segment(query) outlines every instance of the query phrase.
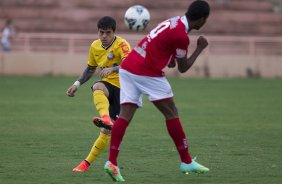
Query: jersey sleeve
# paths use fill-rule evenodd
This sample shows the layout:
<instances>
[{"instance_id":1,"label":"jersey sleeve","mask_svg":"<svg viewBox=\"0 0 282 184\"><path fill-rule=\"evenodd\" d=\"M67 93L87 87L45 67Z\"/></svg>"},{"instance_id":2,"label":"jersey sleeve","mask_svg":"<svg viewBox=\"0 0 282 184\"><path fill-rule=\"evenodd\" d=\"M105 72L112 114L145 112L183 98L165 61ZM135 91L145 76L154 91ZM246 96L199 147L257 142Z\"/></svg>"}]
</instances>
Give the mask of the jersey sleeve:
<instances>
[{"instance_id":1,"label":"jersey sleeve","mask_svg":"<svg viewBox=\"0 0 282 184\"><path fill-rule=\"evenodd\" d=\"M88 65L91 66L98 66L98 65L95 59L94 54L95 54L94 51L95 53L94 49L93 44L90 46L88 60Z\"/></svg>"},{"instance_id":2,"label":"jersey sleeve","mask_svg":"<svg viewBox=\"0 0 282 184\"><path fill-rule=\"evenodd\" d=\"M177 36L175 39L177 40L173 43L177 43L175 45L175 56L176 58L180 58L187 57L188 49L189 41L185 36L184 38L182 37Z\"/></svg>"},{"instance_id":3,"label":"jersey sleeve","mask_svg":"<svg viewBox=\"0 0 282 184\"><path fill-rule=\"evenodd\" d=\"M130 44L125 40L123 38L119 44L118 52L120 56L121 59L123 59L127 57L131 50Z\"/></svg>"}]
</instances>

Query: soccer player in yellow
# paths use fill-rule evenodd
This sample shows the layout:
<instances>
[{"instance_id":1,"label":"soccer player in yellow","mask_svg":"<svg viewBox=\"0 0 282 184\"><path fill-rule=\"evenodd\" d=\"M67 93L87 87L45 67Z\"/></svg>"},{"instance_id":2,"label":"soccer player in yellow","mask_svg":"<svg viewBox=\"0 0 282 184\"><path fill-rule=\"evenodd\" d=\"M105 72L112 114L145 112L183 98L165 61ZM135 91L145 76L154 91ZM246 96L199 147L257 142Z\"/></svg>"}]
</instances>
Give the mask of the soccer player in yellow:
<instances>
[{"instance_id":1,"label":"soccer player in yellow","mask_svg":"<svg viewBox=\"0 0 282 184\"><path fill-rule=\"evenodd\" d=\"M97 67L101 68L100 74L101 80L98 81L92 86L93 102L100 116L99 118L94 118L93 121L98 127L100 123L106 123L109 127L106 129L101 126L101 131L99 136L94 143L88 155L78 166L73 169L73 172L85 172L107 146L110 140L110 131L112 123L112 120L115 120L120 110L119 98L120 94L120 89L118 70L119 72L119 66L124 58L128 55L131 49L130 46L126 40L115 35L116 26L116 22L114 18L107 16L100 18L97 24L99 39L96 40L91 44L88 59L88 65L78 80L74 82L74 84L69 87L66 93L69 97L74 97L78 87L90 79L93 75Z\"/></svg>"}]
</instances>

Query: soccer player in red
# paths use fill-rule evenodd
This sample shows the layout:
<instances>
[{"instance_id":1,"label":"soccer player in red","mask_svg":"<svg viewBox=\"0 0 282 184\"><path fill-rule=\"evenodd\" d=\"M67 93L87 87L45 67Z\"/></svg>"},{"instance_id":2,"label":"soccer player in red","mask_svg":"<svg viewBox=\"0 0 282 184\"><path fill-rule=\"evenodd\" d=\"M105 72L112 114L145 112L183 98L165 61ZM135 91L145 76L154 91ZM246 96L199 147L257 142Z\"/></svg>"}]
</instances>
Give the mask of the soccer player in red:
<instances>
[{"instance_id":1,"label":"soccer player in red","mask_svg":"<svg viewBox=\"0 0 282 184\"><path fill-rule=\"evenodd\" d=\"M180 170L185 173L191 172L202 173L209 172L208 168L198 163L192 159L189 153L185 132L183 130L173 98L173 93L170 85L164 75L163 69L168 66L173 67L177 65L179 72L183 73L187 71L193 64L202 51L207 47L208 43L205 37L200 36L197 41L197 46L195 50L188 59L187 54L189 43L189 32L192 30L199 30L205 24L210 12L209 4L201 0L195 0L189 7L184 17L177 16L169 19L161 23L155 28L142 40L139 43L123 62L120 71L120 82L121 86L120 97L120 102L121 106L120 113L113 126L111 136L109 159L104 166L105 171L116 181L124 181L122 176L118 167L117 159L121 143L126 130L138 107L142 107L142 96L147 95L149 99L165 117L166 125L168 132L175 144L181 159Z\"/></svg>"}]
</instances>

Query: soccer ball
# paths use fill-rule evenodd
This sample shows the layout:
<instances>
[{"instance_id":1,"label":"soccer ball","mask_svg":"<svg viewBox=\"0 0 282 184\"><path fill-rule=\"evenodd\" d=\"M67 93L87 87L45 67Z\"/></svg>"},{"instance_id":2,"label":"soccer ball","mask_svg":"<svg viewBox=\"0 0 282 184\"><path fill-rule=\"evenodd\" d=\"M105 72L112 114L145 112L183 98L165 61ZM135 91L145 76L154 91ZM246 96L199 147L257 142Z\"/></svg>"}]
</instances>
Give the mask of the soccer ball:
<instances>
[{"instance_id":1,"label":"soccer ball","mask_svg":"<svg viewBox=\"0 0 282 184\"><path fill-rule=\"evenodd\" d=\"M124 21L127 28L134 31L142 31L146 28L149 23L150 19L150 15L149 10L144 7L140 5L134 5L136 6L132 6L129 8L127 10L124 17Z\"/></svg>"}]
</instances>

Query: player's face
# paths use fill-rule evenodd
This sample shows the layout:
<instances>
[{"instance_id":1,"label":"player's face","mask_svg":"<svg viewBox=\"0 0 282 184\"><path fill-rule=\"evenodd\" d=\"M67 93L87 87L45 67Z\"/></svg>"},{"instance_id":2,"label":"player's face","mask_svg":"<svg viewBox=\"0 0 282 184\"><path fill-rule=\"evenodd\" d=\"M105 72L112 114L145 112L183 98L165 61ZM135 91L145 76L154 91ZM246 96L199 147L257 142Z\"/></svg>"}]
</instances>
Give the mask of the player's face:
<instances>
[{"instance_id":1,"label":"player's face","mask_svg":"<svg viewBox=\"0 0 282 184\"><path fill-rule=\"evenodd\" d=\"M113 30L109 28L110 29L99 29L98 32L99 39L101 40L103 46L107 47L108 46L109 46L114 38L115 34L114 36L114 32Z\"/></svg>"},{"instance_id":2,"label":"player's face","mask_svg":"<svg viewBox=\"0 0 282 184\"><path fill-rule=\"evenodd\" d=\"M199 30L206 22L206 18L202 18L198 20L196 25L195 28L197 30Z\"/></svg>"}]
</instances>

